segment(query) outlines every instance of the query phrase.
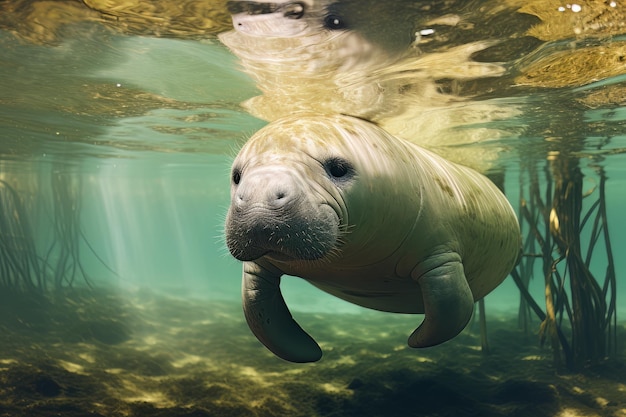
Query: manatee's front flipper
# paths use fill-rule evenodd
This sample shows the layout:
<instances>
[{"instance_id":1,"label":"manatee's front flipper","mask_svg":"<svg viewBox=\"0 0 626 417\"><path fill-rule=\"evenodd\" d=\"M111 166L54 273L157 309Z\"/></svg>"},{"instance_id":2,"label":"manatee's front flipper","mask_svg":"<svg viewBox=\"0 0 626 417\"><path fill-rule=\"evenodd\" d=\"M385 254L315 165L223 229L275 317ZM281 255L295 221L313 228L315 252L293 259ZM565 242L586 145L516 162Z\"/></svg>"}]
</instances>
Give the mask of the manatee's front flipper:
<instances>
[{"instance_id":1,"label":"manatee's front flipper","mask_svg":"<svg viewBox=\"0 0 626 417\"><path fill-rule=\"evenodd\" d=\"M280 290L280 274L272 272L268 269L261 266L255 262L244 262L243 269L243 282L242 289L243 309L248 325L257 338L273 353L283 359L293 362L313 362L321 359L322 351L318 345L293 319L286 305Z\"/></svg>"},{"instance_id":2,"label":"manatee's front flipper","mask_svg":"<svg viewBox=\"0 0 626 417\"><path fill-rule=\"evenodd\" d=\"M454 337L464 329L471 317L473 311L474 301L473 296L466 279L460 257L456 254L447 254L451 259L416 278L422 290L425 313L424 321L411 335L408 340L409 347L428 347L442 343Z\"/></svg>"}]
</instances>

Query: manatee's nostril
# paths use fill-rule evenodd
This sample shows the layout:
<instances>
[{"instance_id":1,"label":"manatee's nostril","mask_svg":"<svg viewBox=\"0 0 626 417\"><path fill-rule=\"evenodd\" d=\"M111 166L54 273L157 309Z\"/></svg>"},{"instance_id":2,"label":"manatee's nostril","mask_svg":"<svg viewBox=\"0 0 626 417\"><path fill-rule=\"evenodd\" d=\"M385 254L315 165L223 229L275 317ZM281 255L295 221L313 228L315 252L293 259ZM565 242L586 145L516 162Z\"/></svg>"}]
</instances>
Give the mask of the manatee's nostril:
<instances>
[{"instance_id":1,"label":"manatee's nostril","mask_svg":"<svg viewBox=\"0 0 626 417\"><path fill-rule=\"evenodd\" d=\"M272 207L279 208L289 204L292 199L292 194L287 186L282 185L272 190L268 190L267 201Z\"/></svg>"},{"instance_id":2,"label":"manatee's nostril","mask_svg":"<svg viewBox=\"0 0 626 417\"><path fill-rule=\"evenodd\" d=\"M281 207L288 203L287 193L283 190L276 190L269 196L270 198L269 204L275 207Z\"/></svg>"},{"instance_id":3,"label":"manatee's nostril","mask_svg":"<svg viewBox=\"0 0 626 417\"><path fill-rule=\"evenodd\" d=\"M234 204L238 206L245 204L247 199L246 196L245 190L239 189L238 189L234 196L233 201Z\"/></svg>"}]
</instances>

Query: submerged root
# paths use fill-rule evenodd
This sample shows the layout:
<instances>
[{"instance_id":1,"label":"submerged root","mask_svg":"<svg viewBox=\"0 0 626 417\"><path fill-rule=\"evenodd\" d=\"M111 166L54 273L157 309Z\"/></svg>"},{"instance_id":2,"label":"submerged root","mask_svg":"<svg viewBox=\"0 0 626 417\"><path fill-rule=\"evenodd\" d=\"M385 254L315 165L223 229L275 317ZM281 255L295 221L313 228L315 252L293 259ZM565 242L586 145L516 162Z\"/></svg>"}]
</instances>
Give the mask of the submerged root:
<instances>
[{"instance_id":1,"label":"submerged root","mask_svg":"<svg viewBox=\"0 0 626 417\"><path fill-rule=\"evenodd\" d=\"M606 177L603 169L599 168L599 185L590 193L584 193L582 187L583 175L575 158L557 158L550 161L545 170L545 198L541 198L536 165L527 167L534 185L530 187L531 195L528 200L524 199L521 209L521 221L529 230L524 247L529 248L535 244L540 247L545 281L545 314L528 293L528 280L522 280L520 265L513 275L525 301L526 311L520 307L520 317L531 307L541 320L540 335L542 343L549 339L553 350L555 363L560 364L564 359L566 368L571 370L602 361L616 352L616 299L614 263L608 230L604 188ZM603 280L599 280L592 271L592 261L603 255L608 265ZM581 231L591 223L591 237L586 246L581 241ZM583 199L597 194L598 198L583 215ZM565 336L565 328L569 337Z\"/></svg>"}]
</instances>

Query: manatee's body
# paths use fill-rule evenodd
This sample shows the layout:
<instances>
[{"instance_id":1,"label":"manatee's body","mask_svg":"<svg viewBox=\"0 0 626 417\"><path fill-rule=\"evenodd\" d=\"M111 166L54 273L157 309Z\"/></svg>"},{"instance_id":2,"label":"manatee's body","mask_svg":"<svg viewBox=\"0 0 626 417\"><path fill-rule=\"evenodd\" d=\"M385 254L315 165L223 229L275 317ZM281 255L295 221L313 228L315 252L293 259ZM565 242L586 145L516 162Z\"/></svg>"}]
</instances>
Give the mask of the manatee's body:
<instances>
[{"instance_id":1,"label":"manatee's body","mask_svg":"<svg viewBox=\"0 0 626 417\"><path fill-rule=\"evenodd\" d=\"M474 303L500 284L514 266L520 251L520 231L514 212L504 195L485 177L475 171L449 162L426 150L394 137L372 124L359 119L343 116L308 116L280 120L269 125L254 135L242 149L233 164L231 202L226 221L226 238L229 249L236 258L243 261L243 301L246 318L253 332L275 354L289 361L304 362L320 359L321 350L291 317L280 292L280 277L285 274L301 277L327 292L355 304L382 311L425 314L424 323L409 337L409 345L416 347L432 346L454 337L465 327L471 315Z\"/></svg>"}]
</instances>

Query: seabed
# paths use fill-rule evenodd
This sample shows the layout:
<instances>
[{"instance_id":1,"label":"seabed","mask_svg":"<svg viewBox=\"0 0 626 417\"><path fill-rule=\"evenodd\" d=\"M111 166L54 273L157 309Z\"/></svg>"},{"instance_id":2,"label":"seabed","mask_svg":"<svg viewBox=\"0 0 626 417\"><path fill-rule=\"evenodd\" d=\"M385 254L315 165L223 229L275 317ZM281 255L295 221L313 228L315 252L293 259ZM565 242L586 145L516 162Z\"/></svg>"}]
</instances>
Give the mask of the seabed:
<instances>
[{"instance_id":1,"label":"seabed","mask_svg":"<svg viewBox=\"0 0 626 417\"><path fill-rule=\"evenodd\" d=\"M320 342L325 356L315 364L290 364L275 357L256 340L246 325L238 302L192 300L136 290L124 293L105 290L74 288L58 291L54 297L1 295L0 309L0 417L37 416L195 416L372 416L391 415L414 416L494 416L626 417L625 346L619 346L616 358L576 373L557 373L550 346L540 346L538 334L526 334L518 328L518 317L488 315L489 354L482 353L478 320L474 320L462 334L448 343L420 351L406 346L406 339L421 317L364 311L360 314L294 314L299 322ZM618 340L626 340L626 322L617 325Z\"/></svg>"}]
</instances>

